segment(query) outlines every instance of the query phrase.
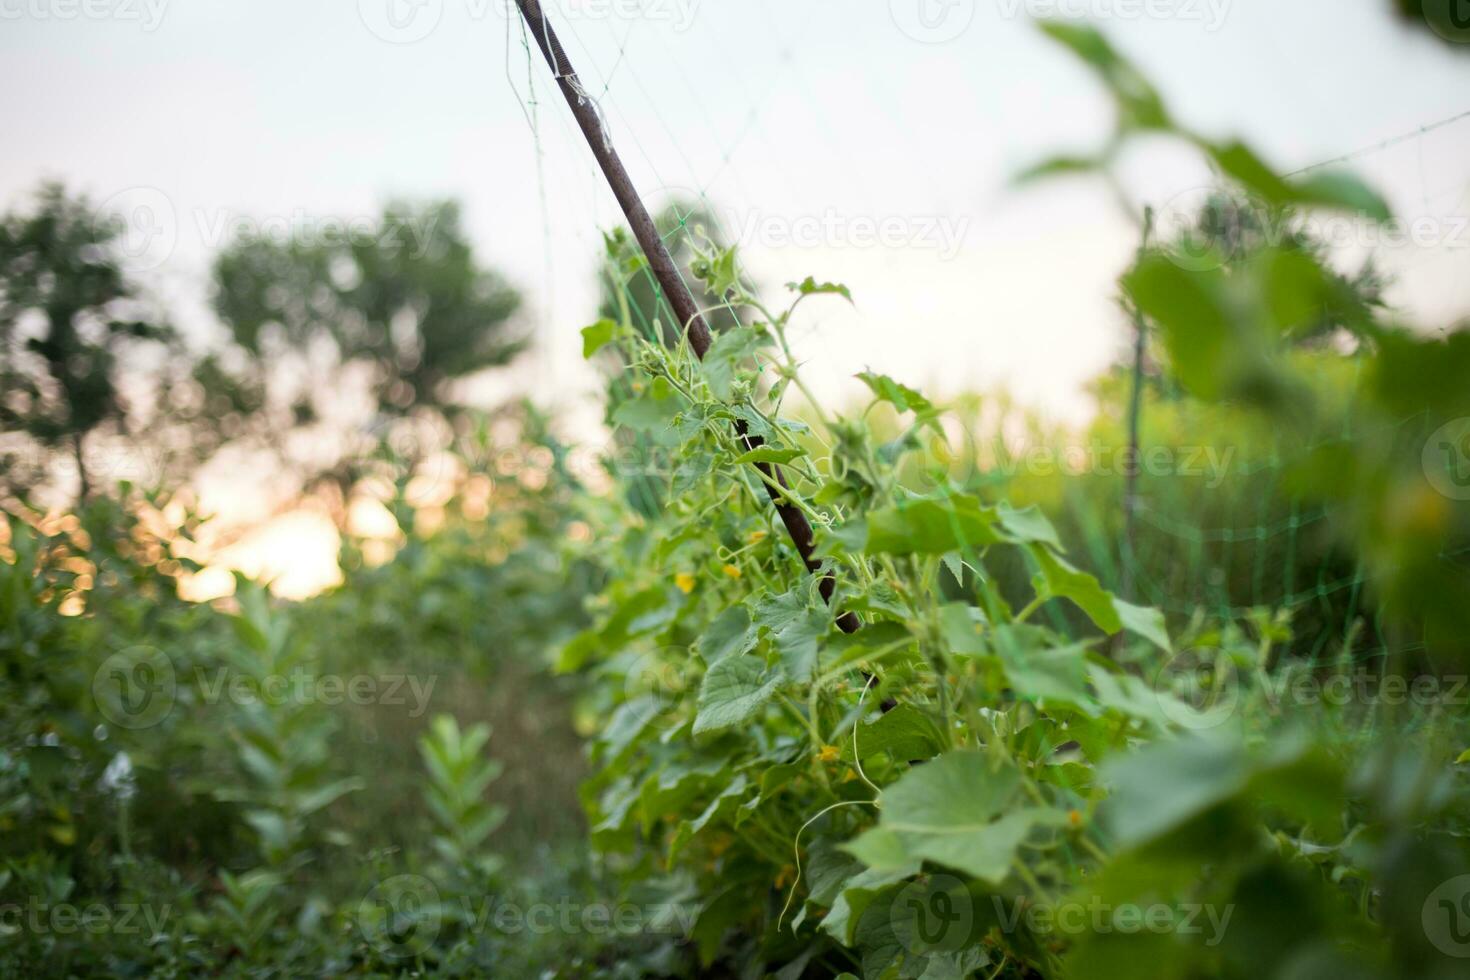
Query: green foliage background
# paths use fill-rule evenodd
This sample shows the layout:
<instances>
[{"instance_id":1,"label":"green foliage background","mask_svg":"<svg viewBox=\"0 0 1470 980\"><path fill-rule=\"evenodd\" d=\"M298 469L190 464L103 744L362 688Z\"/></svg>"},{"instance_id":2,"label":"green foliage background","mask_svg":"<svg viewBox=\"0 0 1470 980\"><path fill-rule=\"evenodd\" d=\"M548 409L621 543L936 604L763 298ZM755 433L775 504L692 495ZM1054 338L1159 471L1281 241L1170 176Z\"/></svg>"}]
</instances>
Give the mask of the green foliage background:
<instances>
[{"instance_id":1,"label":"green foliage background","mask_svg":"<svg viewBox=\"0 0 1470 980\"><path fill-rule=\"evenodd\" d=\"M218 308L251 367L233 375L209 357L189 367L233 394L242 433L268 394L271 363L327 344L336 368L367 365L375 410L397 424L432 417L443 444L394 444L392 426L335 472L342 499L379 499L400 531L390 546L345 536L340 586L294 604L241 577L231 597L202 605L178 598L204 518L161 489L83 484L73 509L44 510L12 481L0 559L0 974L21 976L373 976L1104 977L1461 978L1470 948L1470 737L1463 680L1470 663L1470 511L1459 497L1470 411L1470 334L1413 330L1392 319L1372 268L1344 274L1295 222L1320 209L1385 221L1388 206L1351 175L1281 178L1243 142L1208 140L1174 119L1161 95L1096 32L1052 23L1045 32L1094 71L1116 102L1116 130L1103 147L1042 162L1022 177L1108 179L1113 161L1138 136L1182 141L1217 169L1222 193L1179 241L1145 239L1119 286L1145 358L1103 377L1080 472L1065 463L1080 434L1049 429L993 397L944 404L877 371L860 375L870 397L839 411L807 390L787 336L808 304L852 301L845 285L793 280L777 305L686 203L664 220L680 264L719 314L710 354L694 358L626 234L608 234L603 318L583 332L586 354L607 370L612 449L590 477L532 408L482 418L451 398L451 381L511 357L517 295L468 251L452 205L388 209L388 228L435 228L421 248L249 244L220 258ZM4 223L6 378L39 357L53 377L6 400L7 422L45 445L72 448L127 428L114 392L115 345L172 340L119 314L135 298L83 208L48 190L35 211ZM768 486L806 514L836 594L828 605L769 504ZM37 242L91 256L60 279L36 273ZM1168 461L1127 478L1134 397L1141 408L1140 448ZM39 348L16 328L24 309L50 314ZM409 503L424 481L446 481L442 504ZM360 680L379 693L356 701L340 693ZM287 428L314 421L299 403Z\"/></svg>"}]
</instances>

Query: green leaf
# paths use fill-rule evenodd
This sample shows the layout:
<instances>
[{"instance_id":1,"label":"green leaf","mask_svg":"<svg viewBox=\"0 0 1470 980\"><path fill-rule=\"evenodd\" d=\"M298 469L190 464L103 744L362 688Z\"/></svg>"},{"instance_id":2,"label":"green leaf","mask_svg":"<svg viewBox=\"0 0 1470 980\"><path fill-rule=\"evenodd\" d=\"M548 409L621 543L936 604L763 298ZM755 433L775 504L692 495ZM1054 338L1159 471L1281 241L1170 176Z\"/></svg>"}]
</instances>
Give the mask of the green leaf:
<instances>
[{"instance_id":1,"label":"green leaf","mask_svg":"<svg viewBox=\"0 0 1470 980\"><path fill-rule=\"evenodd\" d=\"M914 861L899 833L880 825L865 832L847 844L842 845L842 849L868 868L880 871L891 871L911 866Z\"/></svg>"},{"instance_id":2,"label":"green leaf","mask_svg":"<svg viewBox=\"0 0 1470 980\"><path fill-rule=\"evenodd\" d=\"M1137 752L1111 759L1102 767L1102 780L1113 789L1107 807L1110 824L1122 845L1129 846L1151 839L1243 789L1249 770L1242 746L1230 739L1186 738L1147 746Z\"/></svg>"},{"instance_id":3,"label":"green leaf","mask_svg":"<svg viewBox=\"0 0 1470 980\"><path fill-rule=\"evenodd\" d=\"M1470 749L1467 749L1459 755L1455 761L1456 766L1470 763Z\"/></svg>"},{"instance_id":4,"label":"green leaf","mask_svg":"<svg viewBox=\"0 0 1470 980\"><path fill-rule=\"evenodd\" d=\"M888 402L901 412L931 413L935 410L931 402L916 390L900 383L887 376L870 372L864 372L855 376L864 382L879 400Z\"/></svg>"},{"instance_id":5,"label":"green leaf","mask_svg":"<svg viewBox=\"0 0 1470 980\"><path fill-rule=\"evenodd\" d=\"M733 386L742 369L742 364L751 358L757 350L768 342L768 337L763 333L752 328L740 326L727 330L717 336L702 362L702 370L712 393L721 401L728 402L733 399Z\"/></svg>"},{"instance_id":6,"label":"green leaf","mask_svg":"<svg viewBox=\"0 0 1470 980\"><path fill-rule=\"evenodd\" d=\"M1136 606L1114 597L1113 604L1124 629L1141 636L1153 643L1169 654L1173 652L1172 644L1168 633L1164 615L1160 610L1148 607Z\"/></svg>"},{"instance_id":7,"label":"green leaf","mask_svg":"<svg viewBox=\"0 0 1470 980\"><path fill-rule=\"evenodd\" d=\"M681 822L669 845L668 861L672 865L687 842L699 834L706 826L717 820L724 820L732 814L740 804L749 786L746 776L739 773L709 804L701 814L692 820L685 820Z\"/></svg>"},{"instance_id":8,"label":"green leaf","mask_svg":"<svg viewBox=\"0 0 1470 980\"><path fill-rule=\"evenodd\" d=\"M1061 552L1062 545L1055 529L1037 505L1021 510L1016 510L1004 502L998 506L996 511L1001 527L1008 537L1017 543L1044 543Z\"/></svg>"},{"instance_id":9,"label":"green leaf","mask_svg":"<svg viewBox=\"0 0 1470 980\"><path fill-rule=\"evenodd\" d=\"M1095 691L1097 703L1104 708L1144 722L1160 730L1168 730L1175 721L1187 719L1197 712L1165 691L1156 691L1140 679L1127 674L1113 674L1098 664L1089 669L1089 678Z\"/></svg>"},{"instance_id":10,"label":"green leaf","mask_svg":"<svg viewBox=\"0 0 1470 980\"><path fill-rule=\"evenodd\" d=\"M614 710L598 739L597 746L599 752L604 753L603 762L616 763L658 715L661 705L658 698L650 693L629 701L625 701Z\"/></svg>"},{"instance_id":11,"label":"green leaf","mask_svg":"<svg viewBox=\"0 0 1470 980\"><path fill-rule=\"evenodd\" d=\"M755 603L753 620L757 625L774 633L779 631L802 617L809 608L805 589L799 586L791 591L775 595L767 594L761 596Z\"/></svg>"},{"instance_id":12,"label":"green leaf","mask_svg":"<svg viewBox=\"0 0 1470 980\"><path fill-rule=\"evenodd\" d=\"M1044 590L1048 596L1068 598L1084 611L1094 623L1110 635L1121 631L1123 624L1112 595L1103 589L1094 576L1078 570L1054 554L1046 546L1034 545L1029 549L1040 567Z\"/></svg>"},{"instance_id":13,"label":"green leaf","mask_svg":"<svg viewBox=\"0 0 1470 980\"><path fill-rule=\"evenodd\" d=\"M800 684L810 679L817 662L819 641L830 631L831 615L825 607L816 607L809 604L809 593L803 586L790 592L776 596L766 596L757 602L754 617L757 625L770 631L773 643L780 654L787 679Z\"/></svg>"},{"instance_id":14,"label":"green leaf","mask_svg":"<svg viewBox=\"0 0 1470 980\"><path fill-rule=\"evenodd\" d=\"M614 321L605 318L592 325L582 329L584 359L589 359L612 340L616 333L617 325Z\"/></svg>"},{"instance_id":15,"label":"green leaf","mask_svg":"<svg viewBox=\"0 0 1470 980\"><path fill-rule=\"evenodd\" d=\"M1056 156L1032 165L1015 175L1013 183L1022 185L1062 176L1076 176L1097 173L1102 169L1104 162L1096 158L1071 156Z\"/></svg>"},{"instance_id":16,"label":"green leaf","mask_svg":"<svg viewBox=\"0 0 1470 980\"><path fill-rule=\"evenodd\" d=\"M756 717L782 684L781 673L768 671L757 658L748 656L732 656L722 660L710 667L703 680L699 694L693 732L697 735L728 729Z\"/></svg>"},{"instance_id":17,"label":"green leaf","mask_svg":"<svg viewBox=\"0 0 1470 980\"><path fill-rule=\"evenodd\" d=\"M820 928L846 946L852 946L854 942L854 933L863 914L884 889L915 874L920 870L921 862L912 860L907 866L890 870L867 869L850 878L844 885L827 916L823 919Z\"/></svg>"},{"instance_id":18,"label":"green leaf","mask_svg":"<svg viewBox=\"0 0 1470 980\"><path fill-rule=\"evenodd\" d=\"M1217 270L1188 271L1163 254L1150 254L1123 277L1123 286L1138 309L1160 326L1173 368L1190 391L1204 399L1217 399L1225 393L1232 365L1240 358L1235 346L1223 275Z\"/></svg>"},{"instance_id":19,"label":"green leaf","mask_svg":"<svg viewBox=\"0 0 1470 980\"><path fill-rule=\"evenodd\" d=\"M817 283L814 278L810 276L800 283L788 283L787 288L804 296L824 294L833 294L842 296L850 302L854 301L848 286L831 282Z\"/></svg>"},{"instance_id":20,"label":"green leaf","mask_svg":"<svg viewBox=\"0 0 1470 980\"><path fill-rule=\"evenodd\" d=\"M1252 195L1269 205L1279 207L1289 204L1293 198L1293 188L1246 145L1237 141L1218 144L1204 142L1202 146L1224 173L1239 184Z\"/></svg>"},{"instance_id":21,"label":"green leaf","mask_svg":"<svg viewBox=\"0 0 1470 980\"><path fill-rule=\"evenodd\" d=\"M941 634L948 649L953 654L963 656L979 656L988 652L982 636L984 628L984 618L978 609L963 603L948 603L940 608L939 615Z\"/></svg>"},{"instance_id":22,"label":"green leaf","mask_svg":"<svg viewBox=\"0 0 1470 980\"><path fill-rule=\"evenodd\" d=\"M670 398L660 400L647 395L621 403L614 411L611 419L614 425L623 427L636 432L658 433L667 429L680 408L680 399Z\"/></svg>"},{"instance_id":23,"label":"green leaf","mask_svg":"<svg viewBox=\"0 0 1470 980\"><path fill-rule=\"evenodd\" d=\"M820 641L830 631L831 618L826 609L809 609L799 618L789 623L773 635L773 642L780 656L786 677L795 683L805 683L811 679L817 665Z\"/></svg>"},{"instance_id":24,"label":"green leaf","mask_svg":"<svg viewBox=\"0 0 1470 980\"><path fill-rule=\"evenodd\" d=\"M1341 775L1328 755L1313 748L1306 739L1288 737L1259 752L1251 752L1235 734L1218 733L1153 744L1105 762L1100 775L1112 793L1105 807L1105 818L1119 844L1130 848L1155 839L1234 798L1244 806L1271 805L1311 820L1330 820L1340 812Z\"/></svg>"},{"instance_id":25,"label":"green leaf","mask_svg":"<svg viewBox=\"0 0 1470 980\"><path fill-rule=\"evenodd\" d=\"M948 500L913 500L891 507L870 512L867 518L866 553L903 555L920 554L941 555L958 550L964 553L971 553L1003 540L995 529L996 513L965 497Z\"/></svg>"},{"instance_id":26,"label":"green leaf","mask_svg":"<svg viewBox=\"0 0 1470 980\"><path fill-rule=\"evenodd\" d=\"M1299 203L1307 205L1334 208L1362 215L1376 222L1386 222L1392 219L1392 211L1383 197L1354 175L1343 172L1322 172L1293 184L1294 199Z\"/></svg>"},{"instance_id":27,"label":"green leaf","mask_svg":"<svg viewBox=\"0 0 1470 980\"><path fill-rule=\"evenodd\" d=\"M711 255L701 255L690 267L696 278L705 282L710 293L722 299L739 284L739 273L736 248L732 246L718 251Z\"/></svg>"},{"instance_id":28,"label":"green leaf","mask_svg":"<svg viewBox=\"0 0 1470 980\"><path fill-rule=\"evenodd\" d=\"M697 651L707 665L712 665L729 657L746 653L756 645L758 633L753 627L749 613L743 605L735 605L721 613L709 626L696 644Z\"/></svg>"},{"instance_id":29,"label":"green leaf","mask_svg":"<svg viewBox=\"0 0 1470 980\"><path fill-rule=\"evenodd\" d=\"M1172 130L1173 125L1158 93L1138 69L1116 51L1100 32L1089 26L1071 22L1049 21L1040 24L1044 33L1069 49L1091 67L1109 89L1119 110L1119 127L1124 130Z\"/></svg>"},{"instance_id":30,"label":"green leaf","mask_svg":"<svg viewBox=\"0 0 1470 980\"><path fill-rule=\"evenodd\" d=\"M864 763L876 756L887 754L897 763L930 759L943 748L943 730L922 710L910 704L901 704L889 711L881 714L871 723L858 725L856 734L857 752ZM841 740L842 759L854 760L853 737L849 734Z\"/></svg>"},{"instance_id":31,"label":"green leaf","mask_svg":"<svg viewBox=\"0 0 1470 980\"><path fill-rule=\"evenodd\" d=\"M1088 672L1085 647L1080 644L1063 647L1041 647L1026 638L1031 635L1027 628L1007 625L997 627L992 638L993 647L1014 693L1025 700L1069 703L1085 710L1095 709L1096 705L1087 687Z\"/></svg>"},{"instance_id":32,"label":"green leaf","mask_svg":"<svg viewBox=\"0 0 1470 980\"><path fill-rule=\"evenodd\" d=\"M736 464L752 464L756 463L777 464L787 464L806 455L806 451L799 448L779 448L768 446L762 446L744 453L735 459Z\"/></svg>"},{"instance_id":33,"label":"green leaf","mask_svg":"<svg viewBox=\"0 0 1470 980\"><path fill-rule=\"evenodd\" d=\"M1006 877L1019 845L1037 825L1065 823L1065 815L1048 809L1009 810L1019 795L1021 778L1017 770L1007 765L996 768L990 757L977 751L952 751L910 771L884 791L881 824L849 845L849 853L862 853L884 861L883 869L896 866L898 853L913 859L930 860L998 886Z\"/></svg>"}]
</instances>

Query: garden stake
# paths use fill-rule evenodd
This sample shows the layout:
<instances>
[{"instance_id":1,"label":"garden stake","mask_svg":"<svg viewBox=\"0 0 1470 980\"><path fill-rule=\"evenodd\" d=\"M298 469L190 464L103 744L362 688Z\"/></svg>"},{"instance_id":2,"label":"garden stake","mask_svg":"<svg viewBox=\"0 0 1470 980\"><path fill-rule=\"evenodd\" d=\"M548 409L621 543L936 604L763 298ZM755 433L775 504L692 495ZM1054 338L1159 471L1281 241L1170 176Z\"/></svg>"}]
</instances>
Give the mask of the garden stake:
<instances>
[{"instance_id":1,"label":"garden stake","mask_svg":"<svg viewBox=\"0 0 1470 980\"><path fill-rule=\"evenodd\" d=\"M614 147L599 111L581 83L555 33L546 20L539 0L517 0L518 7L553 73L559 87L602 170L662 290L684 326L691 348L702 361L711 344L713 335L689 291ZM796 549L809 571L819 573L822 564L814 557L815 537L811 526L803 512L783 499L778 489L762 479ZM755 463L757 470L784 488L788 486L780 468L772 464ZM831 603L837 581L831 573L821 575L818 588L824 600ZM838 627L847 633L856 632L862 625L856 614L849 612L837 616ZM760 446L763 440L749 434L743 421L736 424L739 436L750 450Z\"/></svg>"}]
</instances>

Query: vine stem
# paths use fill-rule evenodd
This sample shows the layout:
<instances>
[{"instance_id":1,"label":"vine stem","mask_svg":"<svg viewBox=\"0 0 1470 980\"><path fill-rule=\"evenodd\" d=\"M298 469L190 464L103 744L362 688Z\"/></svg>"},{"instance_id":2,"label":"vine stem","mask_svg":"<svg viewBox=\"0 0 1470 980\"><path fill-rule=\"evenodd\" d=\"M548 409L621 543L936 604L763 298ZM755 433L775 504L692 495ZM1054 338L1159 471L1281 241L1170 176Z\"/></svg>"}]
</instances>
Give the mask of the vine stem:
<instances>
[{"instance_id":1,"label":"vine stem","mask_svg":"<svg viewBox=\"0 0 1470 980\"><path fill-rule=\"evenodd\" d=\"M878 806L876 801L858 801L839 801L824 808L805 822L798 830L793 841L793 852L795 860L796 875L786 901L778 919L778 932L781 926L794 898L802 876L802 871L799 846L800 835L811 825L826 814L836 809L851 806Z\"/></svg>"}]
</instances>

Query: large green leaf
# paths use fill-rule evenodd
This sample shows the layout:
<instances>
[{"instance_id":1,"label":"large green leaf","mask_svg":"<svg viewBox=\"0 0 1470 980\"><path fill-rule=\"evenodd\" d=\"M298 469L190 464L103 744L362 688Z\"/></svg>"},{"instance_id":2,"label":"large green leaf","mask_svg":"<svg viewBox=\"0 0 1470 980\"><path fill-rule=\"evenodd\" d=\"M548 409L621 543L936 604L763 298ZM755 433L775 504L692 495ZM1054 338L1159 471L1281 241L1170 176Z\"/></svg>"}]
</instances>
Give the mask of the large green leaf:
<instances>
[{"instance_id":1,"label":"large green leaf","mask_svg":"<svg viewBox=\"0 0 1470 980\"><path fill-rule=\"evenodd\" d=\"M779 688L783 680L781 673L767 670L759 659L751 656L732 656L715 663L706 673L699 693L693 730L696 735L723 730L743 723L756 716Z\"/></svg>"},{"instance_id":2,"label":"large green leaf","mask_svg":"<svg viewBox=\"0 0 1470 980\"><path fill-rule=\"evenodd\" d=\"M1122 630L1123 623L1111 594L1104 590L1094 576L1078 570L1057 556L1046 546L1034 546L1030 549L1041 570L1042 586L1048 596L1068 598L1085 612L1094 623L1110 635Z\"/></svg>"},{"instance_id":3,"label":"large green leaf","mask_svg":"<svg viewBox=\"0 0 1470 980\"><path fill-rule=\"evenodd\" d=\"M867 518L867 539L865 550L870 554L890 554L899 555L922 554L941 555L958 550L967 554L1002 541L995 527L996 515L973 500L956 498L948 500L921 499L870 512Z\"/></svg>"},{"instance_id":4,"label":"large green leaf","mask_svg":"<svg viewBox=\"0 0 1470 980\"><path fill-rule=\"evenodd\" d=\"M943 733L941 728L928 714L912 704L901 704L884 713L880 713L872 723L858 725L856 733L857 753L864 762L875 756L886 754L899 762L930 759L943 747ZM854 758L853 737L850 735L842 740L842 758L850 760Z\"/></svg>"},{"instance_id":5,"label":"large green leaf","mask_svg":"<svg viewBox=\"0 0 1470 980\"><path fill-rule=\"evenodd\" d=\"M908 859L930 860L997 885L1005 879L1020 844L1037 825L1064 821L1065 816L1043 808L1009 810L1020 792L1020 772L1008 765L997 765L984 753L965 750L948 753L912 770L883 793L880 825L849 844L851 851L863 859L878 862L878 869L896 868Z\"/></svg>"},{"instance_id":6,"label":"large green leaf","mask_svg":"<svg viewBox=\"0 0 1470 980\"><path fill-rule=\"evenodd\" d=\"M712 665L731 656L747 653L757 643L757 633L753 626L750 615L743 605L735 605L721 613L708 627L698 641L696 649L706 664Z\"/></svg>"},{"instance_id":7,"label":"large green leaf","mask_svg":"<svg viewBox=\"0 0 1470 980\"><path fill-rule=\"evenodd\" d=\"M864 371L856 376L869 387L877 399L890 403L900 412L932 413L935 407L929 400L916 390L900 383L885 375Z\"/></svg>"}]
</instances>

